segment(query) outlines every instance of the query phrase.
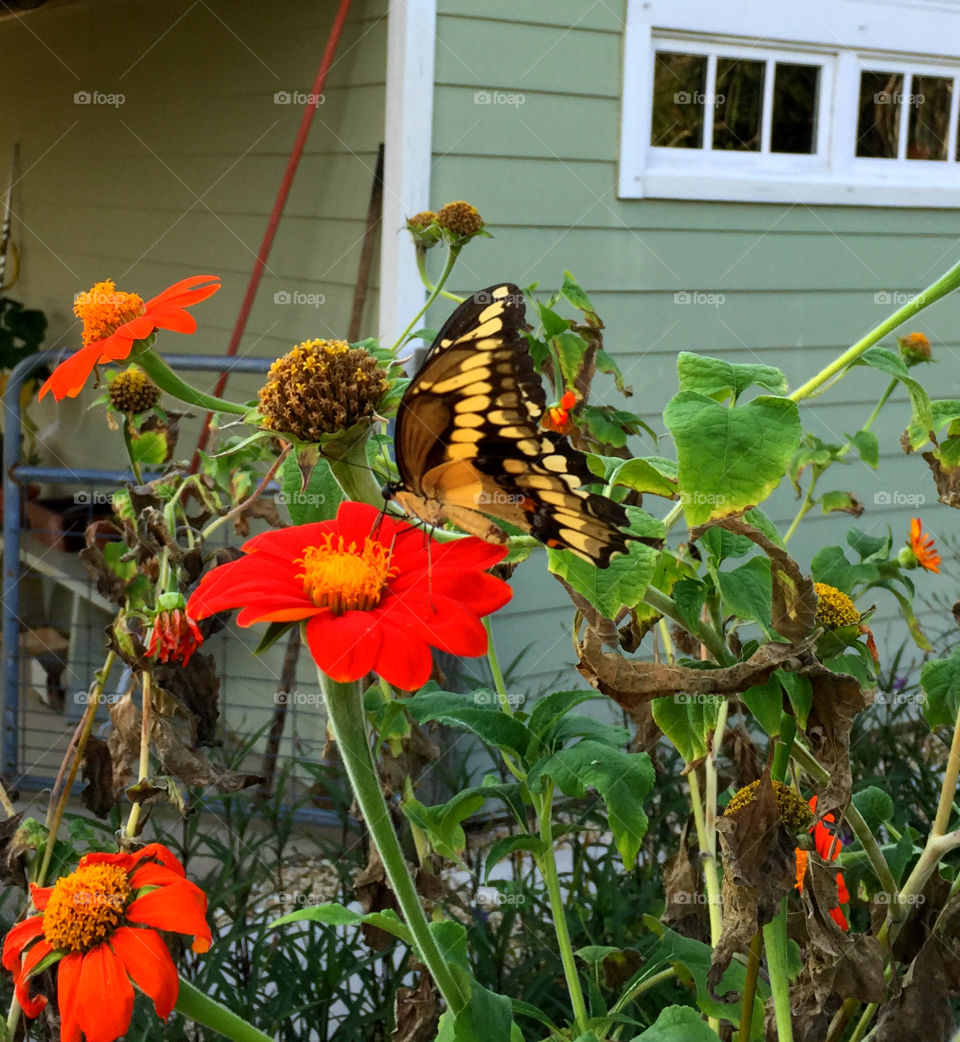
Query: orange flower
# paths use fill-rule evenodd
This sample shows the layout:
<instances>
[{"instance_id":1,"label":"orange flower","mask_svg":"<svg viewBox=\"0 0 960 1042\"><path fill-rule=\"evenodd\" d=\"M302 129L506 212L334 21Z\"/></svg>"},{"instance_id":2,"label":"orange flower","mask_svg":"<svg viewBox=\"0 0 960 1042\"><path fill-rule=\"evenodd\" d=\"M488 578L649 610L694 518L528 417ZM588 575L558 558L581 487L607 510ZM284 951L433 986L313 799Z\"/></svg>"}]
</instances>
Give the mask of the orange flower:
<instances>
[{"instance_id":1,"label":"orange flower","mask_svg":"<svg viewBox=\"0 0 960 1042\"><path fill-rule=\"evenodd\" d=\"M31 884L32 900L39 913L15 925L6 936L1 964L13 973L16 997L27 1017L36 1017L46 1004L45 996L30 997L29 979L39 966L57 962L57 999L61 1022L61 1042L109 1042L128 1032L135 994L130 980L153 1000L157 1015L166 1020L177 999L179 988L177 969L159 931L171 931L194 936L193 951L207 952L212 937L205 918L207 902L202 890L186 879L182 865L164 845L153 843L133 854L92 853L81 858L77 870L44 889Z\"/></svg>"},{"instance_id":2,"label":"orange flower","mask_svg":"<svg viewBox=\"0 0 960 1042\"><path fill-rule=\"evenodd\" d=\"M930 572L939 573L939 567L941 559L934 546L934 539L929 534L925 535L922 530L922 523L920 518L912 518L910 525L910 534L907 544L919 565Z\"/></svg>"},{"instance_id":3,"label":"orange flower","mask_svg":"<svg viewBox=\"0 0 960 1042\"><path fill-rule=\"evenodd\" d=\"M184 310L210 296L221 287L216 276L198 275L179 281L145 303L138 295L116 290L112 279L97 283L90 291L78 294L73 311L83 322L83 347L58 366L41 388L38 397L51 390L57 400L78 395L96 365L124 360L128 357L135 343L146 339L159 329L168 329L184 333L193 333L196 329L196 320Z\"/></svg>"},{"instance_id":4,"label":"orange flower","mask_svg":"<svg viewBox=\"0 0 960 1042\"><path fill-rule=\"evenodd\" d=\"M562 396L557 406L548 408L546 414L541 421L543 427L561 434L566 434L570 425L570 410L577 404L577 397L575 392L568 390Z\"/></svg>"},{"instance_id":5,"label":"orange flower","mask_svg":"<svg viewBox=\"0 0 960 1042\"><path fill-rule=\"evenodd\" d=\"M838 858L842 845L839 837L823 823L835 823L835 817L831 812L814 822L810 829L814 836L814 845L817 853L822 859L834 861ZM830 915L842 930L849 930L849 924L840 906L849 902L851 898L842 874L839 870L836 874L837 890L837 905L830 910ZM809 852L801 848L796 848L796 880L795 887L801 894L809 859ZM809 801L811 810L816 811L818 798L815 794Z\"/></svg>"},{"instance_id":6,"label":"orange flower","mask_svg":"<svg viewBox=\"0 0 960 1042\"><path fill-rule=\"evenodd\" d=\"M243 544L244 556L208 571L191 595L186 608L191 617L198 620L228 609L240 608L236 623L245 627L257 622L303 622L306 642L316 663L326 675L341 683L356 680L373 670L388 683L409 691L425 685L432 670L431 647L456 655L479 656L487 652L487 634L480 619L503 606L513 594L507 583L485 572L505 556L507 548L472 537L441 544L425 538L424 533L364 503L347 501L339 505L336 519L263 532Z\"/></svg>"}]
</instances>

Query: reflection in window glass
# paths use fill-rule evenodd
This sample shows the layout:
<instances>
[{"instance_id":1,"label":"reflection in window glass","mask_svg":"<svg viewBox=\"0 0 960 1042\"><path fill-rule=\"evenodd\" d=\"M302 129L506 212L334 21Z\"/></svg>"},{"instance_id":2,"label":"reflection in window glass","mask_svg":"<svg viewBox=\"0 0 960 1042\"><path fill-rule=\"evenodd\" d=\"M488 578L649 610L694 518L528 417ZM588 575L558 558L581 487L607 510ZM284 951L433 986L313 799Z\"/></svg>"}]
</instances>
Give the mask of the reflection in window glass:
<instances>
[{"instance_id":1,"label":"reflection in window glass","mask_svg":"<svg viewBox=\"0 0 960 1042\"><path fill-rule=\"evenodd\" d=\"M765 68L764 62L718 57L716 77L716 103L713 148L720 150L759 151L761 147L761 114Z\"/></svg>"},{"instance_id":2,"label":"reflection in window glass","mask_svg":"<svg viewBox=\"0 0 960 1042\"><path fill-rule=\"evenodd\" d=\"M655 64L651 144L658 147L681 148L701 148L703 144L703 112L707 59L704 55L668 52L656 52Z\"/></svg>"},{"instance_id":3,"label":"reflection in window glass","mask_svg":"<svg viewBox=\"0 0 960 1042\"><path fill-rule=\"evenodd\" d=\"M864 70L860 73L859 116L856 155L860 157L883 158L896 158L898 153L900 106L903 94L903 73Z\"/></svg>"},{"instance_id":4,"label":"reflection in window glass","mask_svg":"<svg viewBox=\"0 0 960 1042\"><path fill-rule=\"evenodd\" d=\"M947 157L949 122L953 84L952 79L918 74L913 76L911 82L911 97L905 99L910 106L909 129L906 154L908 159L933 160L945 161Z\"/></svg>"},{"instance_id":5,"label":"reflection in window glass","mask_svg":"<svg viewBox=\"0 0 960 1042\"><path fill-rule=\"evenodd\" d=\"M813 154L816 150L816 123L817 101L820 68L816 65L777 63L775 68L771 136L771 151L777 153Z\"/></svg>"}]
</instances>

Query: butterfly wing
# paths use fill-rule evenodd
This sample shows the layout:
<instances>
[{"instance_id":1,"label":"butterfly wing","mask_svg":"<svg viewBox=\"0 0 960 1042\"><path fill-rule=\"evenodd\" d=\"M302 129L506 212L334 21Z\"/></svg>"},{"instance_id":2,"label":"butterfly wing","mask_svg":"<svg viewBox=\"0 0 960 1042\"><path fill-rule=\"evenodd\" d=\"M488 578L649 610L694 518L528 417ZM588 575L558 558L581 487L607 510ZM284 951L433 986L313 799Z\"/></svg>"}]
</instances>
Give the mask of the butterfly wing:
<instances>
[{"instance_id":1,"label":"butterfly wing","mask_svg":"<svg viewBox=\"0 0 960 1042\"><path fill-rule=\"evenodd\" d=\"M483 538L502 541L505 535L482 515L488 515L517 526L550 547L566 548L604 568L613 553L627 550L627 516L620 504L582 489L582 483L595 481L584 455L570 446L559 434L541 429L540 420L546 406L545 394L527 348L524 299L516 285L504 284L476 292L445 323L398 407L395 443L400 482L391 490L401 507L429 521L448 519Z\"/></svg>"}]
</instances>

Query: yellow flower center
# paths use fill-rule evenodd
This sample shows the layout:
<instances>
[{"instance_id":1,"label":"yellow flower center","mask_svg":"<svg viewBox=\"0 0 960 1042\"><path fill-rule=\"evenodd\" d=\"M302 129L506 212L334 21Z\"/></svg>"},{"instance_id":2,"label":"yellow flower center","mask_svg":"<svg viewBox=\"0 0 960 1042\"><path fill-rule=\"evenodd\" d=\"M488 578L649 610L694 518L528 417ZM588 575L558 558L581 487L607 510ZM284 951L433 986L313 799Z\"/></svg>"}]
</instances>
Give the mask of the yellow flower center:
<instances>
[{"instance_id":1,"label":"yellow flower center","mask_svg":"<svg viewBox=\"0 0 960 1042\"><path fill-rule=\"evenodd\" d=\"M828 627L843 627L857 624L860 619L860 614L850 597L836 588L824 583L815 583L814 588L818 598L816 617L819 622Z\"/></svg>"},{"instance_id":2,"label":"yellow flower center","mask_svg":"<svg viewBox=\"0 0 960 1042\"><path fill-rule=\"evenodd\" d=\"M390 550L368 537L360 549L354 541L347 544L343 536L327 533L320 544L306 548L303 556L294 562L303 565L303 571L297 574L305 591L317 607L327 608L337 615L350 610L371 610L378 605L388 580L398 572L390 567Z\"/></svg>"},{"instance_id":3,"label":"yellow flower center","mask_svg":"<svg viewBox=\"0 0 960 1042\"><path fill-rule=\"evenodd\" d=\"M112 279L96 283L89 291L78 293L74 303L74 314L83 321L83 342L85 346L103 339L110 335L120 326L143 313L145 309L144 301L139 295L116 290Z\"/></svg>"},{"instance_id":4,"label":"yellow flower center","mask_svg":"<svg viewBox=\"0 0 960 1042\"><path fill-rule=\"evenodd\" d=\"M131 894L128 875L125 869L117 865L106 863L97 863L79 868L74 872L58 880L44 912L44 937L53 948L75 952L85 952L101 943L121 924L124 909Z\"/></svg>"}]
</instances>

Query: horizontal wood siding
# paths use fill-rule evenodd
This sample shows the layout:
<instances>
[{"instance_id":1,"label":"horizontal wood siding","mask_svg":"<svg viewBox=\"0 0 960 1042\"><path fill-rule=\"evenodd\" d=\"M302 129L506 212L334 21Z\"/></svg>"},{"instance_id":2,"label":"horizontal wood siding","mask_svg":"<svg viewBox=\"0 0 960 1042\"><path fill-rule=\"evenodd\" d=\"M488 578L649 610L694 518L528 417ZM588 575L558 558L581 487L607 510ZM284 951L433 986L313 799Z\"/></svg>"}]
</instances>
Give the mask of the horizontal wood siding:
<instances>
[{"instance_id":1,"label":"horizontal wood siding","mask_svg":"<svg viewBox=\"0 0 960 1042\"><path fill-rule=\"evenodd\" d=\"M441 0L438 28L432 205L464 198L478 206L494 237L469 245L452 281L460 293L504 279L554 290L568 267L590 294L606 326L606 345L617 357L635 393L628 405L646 417L662 436L661 410L676 389L676 355L681 349L780 366L796 387L960 258L960 213L947 211L617 199L624 2L594 5L544 0L518 5L499 0L484 5L482 14L465 0ZM874 533L889 525L897 543L904 541L913 509L874 505L875 493L925 494L924 521L936 534L956 531L955 514L939 504L925 463L903 455L897 441L910 412L905 396L897 393L878 427L882 461L880 475L856 460L830 474L824 487L853 489L868 509L858 523L844 515L810 515L791 547L804 565L819 544L842 542L851 523ZM496 619L502 658L532 643L532 690L572 657L563 592L543 572L542 559L517 569L514 602ZM801 407L805 427L826 440L836 441L859 428L887 383L885 376L865 368L846 378L835 390ZM960 347L960 297L953 296L911 322L907 330L923 330L932 341L945 396L955 396ZM799 504L786 484L767 505L778 522L787 523ZM894 614L891 597L877 594L879 628ZM922 574L917 579L921 595L936 589L936 578ZM648 508L663 516L667 502L648 496ZM712 295L710 303L685 302L682 293ZM438 325L450 307L446 303L431 314L430 326ZM611 391L600 401L624 401ZM668 437L660 451L674 454ZM647 439L636 450L655 451Z\"/></svg>"}]
</instances>

